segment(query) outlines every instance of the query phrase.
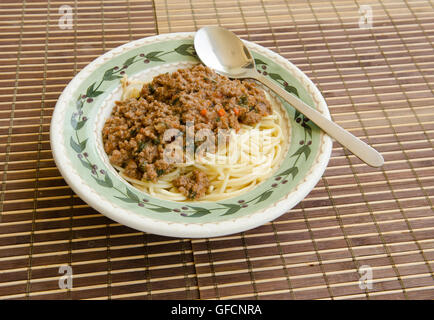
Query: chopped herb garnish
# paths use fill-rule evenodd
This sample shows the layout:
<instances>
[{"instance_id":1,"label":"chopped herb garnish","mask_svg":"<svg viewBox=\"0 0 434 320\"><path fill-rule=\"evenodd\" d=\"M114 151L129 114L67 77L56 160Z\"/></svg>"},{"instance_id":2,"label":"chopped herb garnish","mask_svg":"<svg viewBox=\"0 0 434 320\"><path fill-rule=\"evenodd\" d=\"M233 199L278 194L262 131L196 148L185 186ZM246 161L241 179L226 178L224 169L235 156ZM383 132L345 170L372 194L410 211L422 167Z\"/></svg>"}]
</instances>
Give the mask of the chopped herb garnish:
<instances>
[{"instance_id":1,"label":"chopped herb garnish","mask_svg":"<svg viewBox=\"0 0 434 320\"><path fill-rule=\"evenodd\" d=\"M162 169L157 169L156 172L158 176L160 176L164 174L164 170Z\"/></svg>"},{"instance_id":2,"label":"chopped herb garnish","mask_svg":"<svg viewBox=\"0 0 434 320\"><path fill-rule=\"evenodd\" d=\"M135 129L130 130L130 134L132 137L136 136L137 132L137 128L133 128Z\"/></svg>"},{"instance_id":3,"label":"chopped herb garnish","mask_svg":"<svg viewBox=\"0 0 434 320\"><path fill-rule=\"evenodd\" d=\"M154 145L156 145L160 144L160 140L157 138L152 141Z\"/></svg>"},{"instance_id":4,"label":"chopped herb garnish","mask_svg":"<svg viewBox=\"0 0 434 320\"><path fill-rule=\"evenodd\" d=\"M151 94L154 94L155 92L155 90L152 84L148 84L148 87Z\"/></svg>"},{"instance_id":5,"label":"chopped herb garnish","mask_svg":"<svg viewBox=\"0 0 434 320\"><path fill-rule=\"evenodd\" d=\"M220 117L216 117L216 122L220 122L221 118L220 120Z\"/></svg>"},{"instance_id":6,"label":"chopped herb garnish","mask_svg":"<svg viewBox=\"0 0 434 320\"><path fill-rule=\"evenodd\" d=\"M247 97L243 95L244 96L241 96L238 102L239 105L242 106L246 106L248 102L248 101Z\"/></svg>"},{"instance_id":7,"label":"chopped herb garnish","mask_svg":"<svg viewBox=\"0 0 434 320\"><path fill-rule=\"evenodd\" d=\"M139 153L143 150L146 145L146 142L145 141L141 141L139 144L137 151L137 153Z\"/></svg>"},{"instance_id":8,"label":"chopped herb garnish","mask_svg":"<svg viewBox=\"0 0 434 320\"><path fill-rule=\"evenodd\" d=\"M197 193L195 191L191 191L190 189L188 196L188 198L193 199L196 197Z\"/></svg>"}]
</instances>

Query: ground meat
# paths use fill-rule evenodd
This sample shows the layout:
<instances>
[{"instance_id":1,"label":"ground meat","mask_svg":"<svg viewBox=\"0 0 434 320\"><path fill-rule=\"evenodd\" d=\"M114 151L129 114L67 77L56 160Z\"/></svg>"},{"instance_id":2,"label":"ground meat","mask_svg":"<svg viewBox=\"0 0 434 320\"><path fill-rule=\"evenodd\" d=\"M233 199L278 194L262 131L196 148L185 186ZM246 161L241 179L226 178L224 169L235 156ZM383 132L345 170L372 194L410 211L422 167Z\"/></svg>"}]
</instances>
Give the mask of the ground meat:
<instances>
[{"instance_id":1,"label":"ground meat","mask_svg":"<svg viewBox=\"0 0 434 320\"><path fill-rule=\"evenodd\" d=\"M158 177L174 169L173 165L164 161L164 150L167 144L173 142L176 137L165 140L164 133L169 129L177 129L183 136L185 141L186 125L190 122L194 122L193 130L208 129L216 134L219 129L233 129L238 131L241 124L253 125L259 122L262 117L272 113L272 109L264 93L254 82L247 80L231 80L224 76L219 75L203 65L197 65L190 68L180 69L170 74L166 73L155 77L152 82L144 85L139 98L122 101L117 101L110 117L106 122L102 131L104 148L112 164L124 168L125 174L133 178L156 182ZM209 183L204 173L196 173L189 177L180 176L176 181L179 190L191 199L198 199L203 196ZM199 147L196 142L195 148Z\"/></svg>"},{"instance_id":2,"label":"ground meat","mask_svg":"<svg viewBox=\"0 0 434 320\"><path fill-rule=\"evenodd\" d=\"M125 168L125 174L130 177L137 179L141 178L140 177L140 175L137 169L137 163L132 159L129 159Z\"/></svg>"},{"instance_id":3,"label":"ground meat","mask_svg":"<svg viewBox=\"0 0 434 320\"><path fill-rule=\"evenodd\" d=\"M194 170L191 174L187 175L182 175L171 182L177 187L179 191L189 199L198 199L204 196L210 184L208 179L205 173L199 170Z\"/></svg>"},{"instance_id":4,"label":"ground meat","mask_svg":"<svg viewBox=\"0 0 434 320\"><path fill-rule=\"evenodd\" d=\"M260 114L255 111L249 111L241 116L241 118L242 122L248 125L252 125L258 123L262 117Z\"/></svg>"}]
</instances>

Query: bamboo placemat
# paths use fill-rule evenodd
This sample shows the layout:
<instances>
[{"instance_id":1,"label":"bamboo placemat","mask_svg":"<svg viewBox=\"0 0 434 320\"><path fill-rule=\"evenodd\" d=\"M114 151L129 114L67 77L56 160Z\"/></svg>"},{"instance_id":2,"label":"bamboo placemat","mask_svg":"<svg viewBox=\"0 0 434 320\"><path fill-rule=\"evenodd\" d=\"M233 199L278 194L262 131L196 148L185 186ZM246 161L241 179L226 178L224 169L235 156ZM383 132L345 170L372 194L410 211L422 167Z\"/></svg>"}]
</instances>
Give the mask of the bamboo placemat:
<instances>
[{"instance_id":1,"label":"bamboo placemat","mask_svg":"<svg viewBox=\"0 0 434 320\"><path fill-rule=\"evenodd\" d=\"M434 183L434 51L433 47L434 33L433 3L429 1L373 1L193 0L55 1L27 0L20 3L3 1L0 5L1 44L0 59L0 162L1 168L0 221L0 299L140 299L434 299L434 224L433 205ZM49 143L49 126L52 112L59 94L76 73L100 54L129 41L159 33L193 31L210 23L225 26L244 38L276 51L305 72L324 94L334 120L381 151L386 161L382 169L370 168L336 144L327 170L315 189L296 207L273 222L250 231L225 237L206 239L176 239L141 233L111 221L89 207L74 194L61 177L53 161ZM59 268L63 266L71 266L74 275L72 289L59 289ZM372 288L360 288L360 267L369 266L372 273ZM72 12L72 29L64 29L64 13Z\"/></svg>"}]
</instances>

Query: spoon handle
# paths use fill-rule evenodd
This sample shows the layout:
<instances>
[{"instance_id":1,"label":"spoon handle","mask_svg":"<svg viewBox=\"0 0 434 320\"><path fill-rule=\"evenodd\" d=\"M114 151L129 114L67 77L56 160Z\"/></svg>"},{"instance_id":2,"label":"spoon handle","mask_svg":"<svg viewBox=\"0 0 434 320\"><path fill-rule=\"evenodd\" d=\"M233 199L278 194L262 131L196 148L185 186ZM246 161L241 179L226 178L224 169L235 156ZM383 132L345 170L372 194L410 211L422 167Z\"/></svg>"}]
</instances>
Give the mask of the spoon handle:
<instances>
[{"instance_id":1,"label":"spoon handle","mask_svg":"<svg viewBox=\"0 0 434 320\"><path fill-rule=\"evenodd\" d=\"M383 165L384 160L381 154L367 144L350 133L335 123L329 120L313 108L309 106L296 97L288 92L266 77L255 73L252 77L267 86L293 106L296 109L303 114L325 132L349 150L360 159L372 167L379 167Z\"/></svg>"}]
</instances>

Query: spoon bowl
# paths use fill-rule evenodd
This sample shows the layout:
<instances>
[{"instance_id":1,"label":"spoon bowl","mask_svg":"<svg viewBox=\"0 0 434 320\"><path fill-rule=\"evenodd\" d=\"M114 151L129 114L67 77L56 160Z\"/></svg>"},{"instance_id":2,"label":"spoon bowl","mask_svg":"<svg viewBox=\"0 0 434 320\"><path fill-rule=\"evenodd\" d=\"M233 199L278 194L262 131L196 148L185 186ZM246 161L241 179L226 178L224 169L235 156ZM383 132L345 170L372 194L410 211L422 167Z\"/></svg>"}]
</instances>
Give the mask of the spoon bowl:
<instances>
[{"instance_id":1,"label":"spoon bowl","mask_svg":"<svg viewBox=\"0 0 434 320\"><path fill-rule=\"evenodd\" d=\"M194 45L197 53L202 62L213 69L218 73L233 78L245 78L250 77L249 71L254 70L255 66L254 60L249 50L244 45L242 41L233 33L225 29L215 26L209 26L201 29L196 33L194 40Z\"/></svg>"},{"instance_id":2,"label":"spoon bowl","mask_svg":"<svg viewBox=\"0 0 434 320\"><path fill-rule=\"evenodd\" d=\"M194 44L195 50L200 59L204 64L217 72L230 78L251 78L260 82L275 92L329 135L367 164L374 167L379 167L383 165L384 160L380 153L335 123L325 117L313 108L302 101L294 95L288 92L269 78L256 72L255 60L240 38L230 31L224 28L216 26L206 26L197 31L194 40Z\"/></svg>"}]
</instances>

